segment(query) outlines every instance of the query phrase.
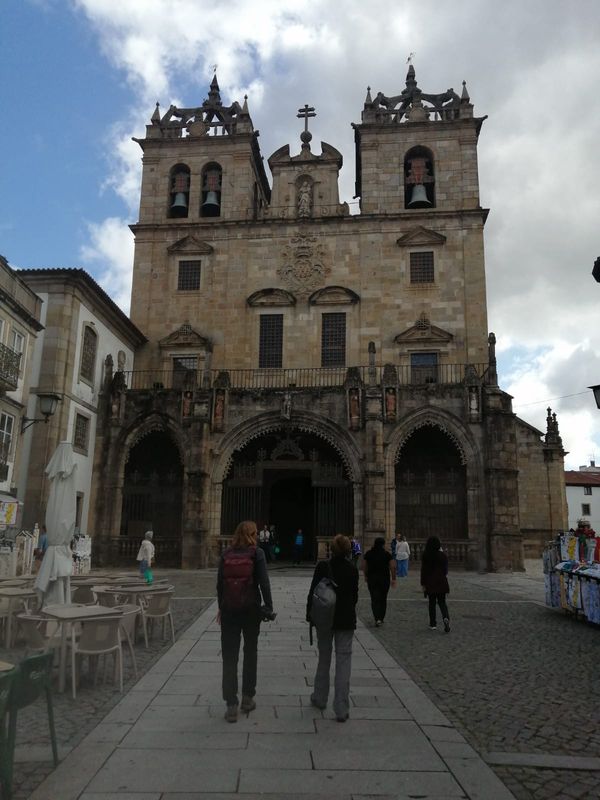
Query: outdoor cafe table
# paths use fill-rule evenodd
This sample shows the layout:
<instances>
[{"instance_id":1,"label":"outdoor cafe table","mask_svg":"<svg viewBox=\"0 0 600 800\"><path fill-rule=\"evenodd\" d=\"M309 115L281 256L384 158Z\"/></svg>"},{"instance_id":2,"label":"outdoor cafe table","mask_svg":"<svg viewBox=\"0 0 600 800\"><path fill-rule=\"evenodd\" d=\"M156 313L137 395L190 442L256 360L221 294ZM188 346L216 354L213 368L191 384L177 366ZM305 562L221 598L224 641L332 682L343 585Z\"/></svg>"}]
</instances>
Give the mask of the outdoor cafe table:
<instances>
[{"instance_id":1,"label":"outdoor cafe table","mask_svg":"<svg viewBox=\"0 0 600 800\"><path fill-rule=\"evenodd\" d=\"M59 691L64 693L66 680L67 640L67 626L71 624L71 636L72 646L75 646L75 622L83 622L89 619L103 617L118 617L123 615L121 611L106 607L74 604L54 604L42 607L42 614L60 623L61 627L61 640L59 674Z\"/></svg>"},{"instance_id":2,"label":"outdoor cafe table","mask_svg":"<svg viewBox=\"0 0 600 800\"><path fill-rule=\"evenodd\" d=\"M32 588L26 588L22 586L0 586L0 598L8 598L8 611L6 623L5 642L6 649L10 648L12 633L12 620L15 608L15 601L23 601L36 598L38 593Z\"/></svg>"},{"instance_id":3,"label":"outdoor cafe table","mask_svg":"<svg viewBox=\"0 0 600 800\"><path fill-rule=\"evenodd\" d=\"M130 583L119 585L104 585L98 588L107 594L123 595L130 598L132 604L139 605L138 596L160 592L164 592L174 588L165 580L148 584L144 582L136 583Z\"/></svg>"},{"instance_id":4,"label":"outdoor cafe table","mask_svg":"<svg viewBox=\"0 0 600 800\"><path fill-rule=\"evenodd\" d=\"M15 665L11 663L3 661L0 661L0 672L7 672L13 670L15 667Z\"/></svg>"}]
</instances>

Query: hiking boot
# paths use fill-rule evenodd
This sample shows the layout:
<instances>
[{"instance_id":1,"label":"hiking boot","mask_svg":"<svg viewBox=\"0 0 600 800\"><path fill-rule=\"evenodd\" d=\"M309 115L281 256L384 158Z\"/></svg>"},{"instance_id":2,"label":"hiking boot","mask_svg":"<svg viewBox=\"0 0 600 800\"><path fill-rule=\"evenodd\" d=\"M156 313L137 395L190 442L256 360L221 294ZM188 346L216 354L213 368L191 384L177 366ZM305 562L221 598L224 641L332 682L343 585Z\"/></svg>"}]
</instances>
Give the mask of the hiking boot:
<instances>
[{"instance_id":1,"label":"hiking boot","mask_svg":"<svg viewBox=\"0 0 600 800\"><path fill-rule=\"evenodd\" d=\"M224 716L225 720L230 723L236 723L238 720L238 704L228 705Z\"/></svg>"},{"instance_id":2,"label":"hiking boot","mask_svg":"<svg viewBox=\"0 0 600 800\"><path fill-rule=\"evenodd\" d=\"M256 703L253 697L243 695L240 708L241 712L245 713L249 713L255 709L256 709Z\"/></svg>"},{"instance_id":3,"label":"hiking boot","mask_svg":"<svg viewBox=\"0 0 600 800\"><path fill-rule=\"evenodd\" d=\"M444 624L444 631L447 633L451 632L450 631L450 623L448 618L444 618L443 622Z\"/></svg>"}]
</instances>

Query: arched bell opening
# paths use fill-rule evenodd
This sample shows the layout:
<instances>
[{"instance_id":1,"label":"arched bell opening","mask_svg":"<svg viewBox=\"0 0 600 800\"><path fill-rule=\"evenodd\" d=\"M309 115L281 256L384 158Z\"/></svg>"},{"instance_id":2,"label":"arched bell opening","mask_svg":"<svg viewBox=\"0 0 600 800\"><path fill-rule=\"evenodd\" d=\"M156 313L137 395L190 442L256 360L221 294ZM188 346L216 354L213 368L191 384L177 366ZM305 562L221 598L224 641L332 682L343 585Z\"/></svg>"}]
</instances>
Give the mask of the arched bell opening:
<instances>
[{"instance_id":1,"label":"arched bell opening","mask_svg":"<svg viewBox=\"0 0 600 800\"><path fill-rule=\"evenodd\" d=\"M134 445L129 452L124 472L121 524L120 535L128 540L131 546L128 550L135 560L135 545L139 546L146 530L153 530L156 550L156 562L158 566L181 567L182 534L183 467L179 450L168 431L152 431Z\"/></svg>"},{"instance_id":2,"label":"arched bell opening","mask_svg":"<svg viewBox=\"0 0 600 800\"><path fill-rule=\"evenodd\" d=\"M183 164L178 164L171 169L169 179L169 197L168 216L171 218L184 218L188 217L189 209L189 199L191 178L189 166Z\"/></svg>"},{"instance_id":3,"label":"arched bell opening","mask_svg":"<svg viewBox=\"0 0 600 800\"><path fill-rule=\"evenodd\" d=\"M405 209L425 209L435 207L435 179L433 153L428 149L418 145L407 152L404 161L404 177Z\"/></svg>"},{"instance_id":4,"label":"arched bell opening","mask_svg":"<svg viewBox=\"0 0 600 800\"><path fill-rule=\"evenodd\" d=\"M223 484L221 515L221 535L231 535L240 521L247 519L255 521L259 530L265 524L274 525L280 560L291 560L295 535L300 527L304 535L304 560L313 561L317 558L317 541L319 537L331 537L340 532L352 537L354 530L354 501L351 477L338 452L326 441L315 434L294 429L266 433L252 440L234 454Z\"/></svg>"},{"instance_id":5,"label":"arched bell opening","mask_svg":"<svg viewBox=\"0 0 600 800\"><path fill-rule=\"evenodd\" d=\"M468 539L467 488L466 468L462 454L449 436L439 428L432 426L424 426L415 431L405 442L399 453L395 468L396 531L404 533L408 540L426 540L429 536L437 535L442 541Z\"/></svg>"}]
</instances>

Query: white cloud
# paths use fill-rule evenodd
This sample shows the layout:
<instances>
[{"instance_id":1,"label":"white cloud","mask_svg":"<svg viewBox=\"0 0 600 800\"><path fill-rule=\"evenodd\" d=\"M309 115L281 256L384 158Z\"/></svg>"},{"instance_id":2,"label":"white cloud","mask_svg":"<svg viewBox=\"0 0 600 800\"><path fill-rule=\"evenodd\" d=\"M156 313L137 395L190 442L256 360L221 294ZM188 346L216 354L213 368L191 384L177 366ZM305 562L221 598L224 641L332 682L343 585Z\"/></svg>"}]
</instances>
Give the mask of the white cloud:
<instances>
[{"instance_id":1,"label":"white cloud","mask_svg":"<svg viewBox=\"0 0 600 800\"><path fill-rule=\"evenodd\" d=\"M93 270L103 288L121 308L125 313L129 313L131 290L133 255L133 236L126 221L118 218L108 218L100 223L88 222L88 229L91 243L81 248L81 257L84 264Z\"/></svg>"}]
</instances>

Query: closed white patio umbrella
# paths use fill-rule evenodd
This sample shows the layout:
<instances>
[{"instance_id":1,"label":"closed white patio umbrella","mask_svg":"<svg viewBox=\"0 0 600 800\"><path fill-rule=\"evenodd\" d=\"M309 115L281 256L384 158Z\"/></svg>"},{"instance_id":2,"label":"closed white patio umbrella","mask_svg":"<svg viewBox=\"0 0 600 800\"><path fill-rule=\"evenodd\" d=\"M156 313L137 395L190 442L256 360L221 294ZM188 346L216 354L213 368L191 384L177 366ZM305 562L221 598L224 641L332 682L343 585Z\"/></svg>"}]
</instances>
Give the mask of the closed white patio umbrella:
<instances>
[{"instance_id":1,"label":"closed white patio umbrella","mask_svg":"<svg viewBox=\"0 0 600 800\"><path fill-rule=\"evenodd\" d=\"M51 484L45 518L48 545L35 582L35 587L43 605L70 602L70 576L73 571L72 553L70 543L73 537L76 521L76 493L75 478L76 466L71 442L60 442L45 470Z\"/></svg>"}]
</instances>

